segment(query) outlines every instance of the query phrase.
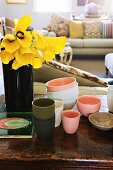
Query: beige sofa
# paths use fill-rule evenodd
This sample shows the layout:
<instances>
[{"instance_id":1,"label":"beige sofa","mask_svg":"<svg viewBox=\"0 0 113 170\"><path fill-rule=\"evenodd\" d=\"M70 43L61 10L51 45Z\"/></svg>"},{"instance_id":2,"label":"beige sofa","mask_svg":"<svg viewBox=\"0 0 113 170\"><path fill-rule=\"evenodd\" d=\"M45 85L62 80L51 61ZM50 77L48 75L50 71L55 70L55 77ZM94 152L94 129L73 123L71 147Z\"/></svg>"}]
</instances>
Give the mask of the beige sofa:
<instances>
[{"instance_id":1,"label":"beige sofa","mask_svg":"<svg viewBox=\"0 0 113 170\"><path fill-rule=\"evenodd\" d=\"M43 28L44 30L49 31L48 36L65 36L67 37L67 41L70 42L70 47L71 45L74 54L77 55L105 55L113 52L113 22L110 20L105 20L101 18L98 18L98 20L94 18L90 19L78 20L72 20L64 18L64 17L53 14L51 17L50 21L47 26Z\"/></svg>"},{"instance_id":2,"label":"beige sofa","mask_svg":"<svg viewBox=\"0 0 113 170\"><path fill-rule=\"evenodd\" d=\"M78 55L105 55L109 53L113 53L113 38L109 39L111 38L104 38L106 39L100 38L96 39L98 38L92 39L94 38L88 39L79 39L81 38L74 39L68 38L67 40L70 44L71 48L72 46L73 54Z\"/></svg>"}]
</instances>

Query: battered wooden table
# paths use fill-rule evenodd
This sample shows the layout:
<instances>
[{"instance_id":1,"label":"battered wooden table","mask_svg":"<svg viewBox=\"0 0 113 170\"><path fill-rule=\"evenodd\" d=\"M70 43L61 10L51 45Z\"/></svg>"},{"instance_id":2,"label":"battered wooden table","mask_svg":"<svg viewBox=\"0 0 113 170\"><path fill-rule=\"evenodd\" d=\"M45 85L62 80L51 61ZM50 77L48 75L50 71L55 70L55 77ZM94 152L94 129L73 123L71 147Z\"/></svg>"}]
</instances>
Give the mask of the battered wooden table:
<instances>
[{"instance_id":1,"label":"battered wooden table","mask_svg":"<svg viewBox=\"0 0 113 170\"><path fill-rule=\"evenodd\" d=\"M14 170L12 169L21 170L32 170L49 169L47 170L53 169L57 169L64 170L62 169L71 170L83 170L81 169L91 170L96 169L113 170L113 130L109 131L102 131L97 129L92 126L86 117L81 116L80 125L78 130L76 134L72 135L67 135L63 130L62 125L54 129L54 135L52 139L46 140L41 140L33 138L29 139L0 139L0 170ZM105 111L107 108L102 104ZM106 104L106 96L104 96L105 102Z\"/></svg>"}]
</instances>

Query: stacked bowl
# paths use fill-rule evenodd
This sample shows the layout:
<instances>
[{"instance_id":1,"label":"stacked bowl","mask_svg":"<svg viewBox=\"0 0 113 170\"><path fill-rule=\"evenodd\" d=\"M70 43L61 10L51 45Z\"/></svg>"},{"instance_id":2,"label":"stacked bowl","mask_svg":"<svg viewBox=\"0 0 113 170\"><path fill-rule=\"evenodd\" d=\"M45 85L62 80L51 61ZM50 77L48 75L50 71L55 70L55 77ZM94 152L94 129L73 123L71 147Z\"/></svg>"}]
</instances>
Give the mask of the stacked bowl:
<instances>
[{"instance_id":1,"label":"stacked bowl","mask_svg":"<svg viewBox=\"0 0 113 170\"><path fill-rule=\"evenodd\" d=\"M47 95L47 97L52 99L55 100L62 100L64 105L64 109L66 110L67 109L72 109L75 104L76 101L78 97L78 83L77 83L75 78L71 77L62 77L64 78L59 78L51 80L46 83Z\"/></svg>"}]
</instances>

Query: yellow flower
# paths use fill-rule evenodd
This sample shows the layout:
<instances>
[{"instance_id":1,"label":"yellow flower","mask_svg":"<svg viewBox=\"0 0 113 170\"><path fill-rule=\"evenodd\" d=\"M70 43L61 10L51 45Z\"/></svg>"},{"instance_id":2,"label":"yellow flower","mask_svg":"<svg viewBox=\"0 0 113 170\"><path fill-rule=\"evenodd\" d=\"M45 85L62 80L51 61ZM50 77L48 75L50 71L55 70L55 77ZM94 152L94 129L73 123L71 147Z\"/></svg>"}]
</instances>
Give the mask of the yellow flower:
<instances>
[{"instance_id":1,"label":"yellow flower","mask_svg":"<svg viewBox=\"0 0 113 170\"><path fill-rule=\"evenodd\" d=\"M18 48L19 50L20 45L17 40L15 36L10 34L7 34L4 38L1 44L5 49L7 52L12 53L16 51Z\"/></svg>"},{"instance_id":2,"label":"yellow flower","mask_svg":"<svg viewBox=\"0 0 113 170\"><path fill-rule=\"evenodd\" d=\"M25 30L24 29L22 26L18 26L16 30L18 31L14 33L16 34L15 35L20 45L24 47L30 47L32 42L32 37L31 33Z\"/></svg>"},{"instance_id":3,"label":"yellow flower","mask_svg":"<svg viewBox=\"0 0 113 170\"><path fill-rule=\"evenodd\" d=\"M55 54L59 54L64 49L66 41L66 37L47 37L43 36L40 32L36 30L32 31L28 31L28 27L32 26L31 25L32 19L29 15L26 15L19 19L14 29L14 35L10 34L5 35L1 44L0 43L0 47L4 48L4 51L1 51L0 54L1 59L4 64L8 64L10 62L9 61L13 60L12 69L16 70L21 67L25 65L31 65L35 68L39 68L42 67L43 62L48 62L55 58Z\"/></svg>"},{"instance_id":4,"label":"yellow flower","mask_svg":"<svg viewBox=\"0 0 113 170\"><path fill-rule=\"evenodd\" d=\"M31 21L32 23L32 18L30 16L26 15L24 16L18 20L17 24L14 30L14 33L17 38L18 41L21 46L26 47L30 47L31 45L32 40L32 36L30 32L27 31L27 28L30 27Z\"/></svg>"},{"instance_id":5,"label":"yellow flower","mask_svg":"<svg viewBox=\"0 0 113 170\"><path fill-rule=\"evenodd\" d=\"M23 52L22 54L21 50L22 49L18 50L17 50L15 54L16 61L20 64L22 65L26 65L30 64L30 61L34 59L34 55L31 50L27 51L28 52Z\"/></svg>"},{"instance_id":6,"label":"yellow flower","mask_svg":"<svg viewBox=\"0 0 113 170\"><path fill-rule=\"evenodd\" d=\"M43 52L44 60L48 62L55 58L55 52L54 48L50 47L46 48Z\"/></svg>"},{"instance_id":7,"label":"yellow flower","mask_svg":"<svg viewBox=\"0 0 113 170\"><path fill-rule=\"evenodd\" d=\"M26 30L29 26L30 27L32 20L31 16L27 15L25 15L19 19L15 27L15 32L17 32L19 26L24 27L22 28Z\"/></svg>"},{"instance_id":8,"label":"yellow flower","mask_svg":"<svg viewBox=\"0 0 113 170\"><path fill-rule=\"evenodd\" d=\"M12 65L12 69L16 70L24 65L19 64L15 59Z\"/></svg>"},{"instance_id":9,"label":"yellow flower","mask_svg":"<svg viewBox=\"0 0 113 170\"><path fill-rule=\"evenodd\" d=\"M48 44L48 46L54 48L55 52L55 54L57 54L61 53L64 47L64 45L66 42L66 37L44 37L45 40Z\"/></svg>"},{"instance_id":10,"label":"yellow flower","mask_svg":"<svg viewBox=\"0 0 113 170\"><path fill-rule=\"evenodd\" d=\"M34 40L33 45L39 50L44 50L45 47L47 47L47 43L44 39L41 33L40 32L35 30L35 31L32 32L32 33Z\"/></svg>"},{"instance_id":11,"label":"yellow flower","mask_svg":"<svg viewBox=\"0 0 113 170\"><path fill-rule=\"evenodd\" d=\"M32 64L34 68L38 68L42 67L43 60L40 58L34 58L34 60L32 60L31 64Z\"/></svg>"},{"instance_id":12,"label":"yellow flower","mask_svg":"<svg viewBox=\"0 0 113 170\"><path fill-rule=\"evenodd\" d=\"M11 60L13 60L15 56L14 53L10 53L5 50L0 52L0 56L2 60L3 65L4 64L8 64Z\"/></svg>"}]
</instances>

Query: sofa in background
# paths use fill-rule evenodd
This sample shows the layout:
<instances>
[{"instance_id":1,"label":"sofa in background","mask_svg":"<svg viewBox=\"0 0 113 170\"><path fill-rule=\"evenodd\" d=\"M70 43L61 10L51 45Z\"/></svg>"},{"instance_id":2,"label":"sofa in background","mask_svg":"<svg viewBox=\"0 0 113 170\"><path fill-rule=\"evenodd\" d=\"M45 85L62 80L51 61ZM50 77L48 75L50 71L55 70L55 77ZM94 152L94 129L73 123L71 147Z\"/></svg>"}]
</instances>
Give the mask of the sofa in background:
<instances>
[{"instance_id":1,"label":"sofa in background","mask_svg":"<svg viewBox=\"0 0 113 170\"><path fill-rule=\"evenodd\" d=\"M92 20L88 21L82 20L79 21L66 19L60 16L54 15L51 16L51 18L50 22L45 28L44 26L44 30L47 30L49 33L49 35L55 33L56 36L65 36L67 37L67 41L70 42L70 46L71 46L73 50L73 54L78 55L105 55L113 52L113 22L109 20Z\"/></svg>"},{"instance_id":2,"label":"sofa in background","mask_svg":"<svg viewBox=\"0 0 113 170\"><path fill-rule=\"evenodd\" d=\"M113 53L113 39L99 39L101 38L96 39L90 38L92 39L74 39L70 38L69 37L68 42L70 42L70 46L71 46L73 50L73 54L78 55L105 55L109 53Z\"/></svg>"}]
</instances>

